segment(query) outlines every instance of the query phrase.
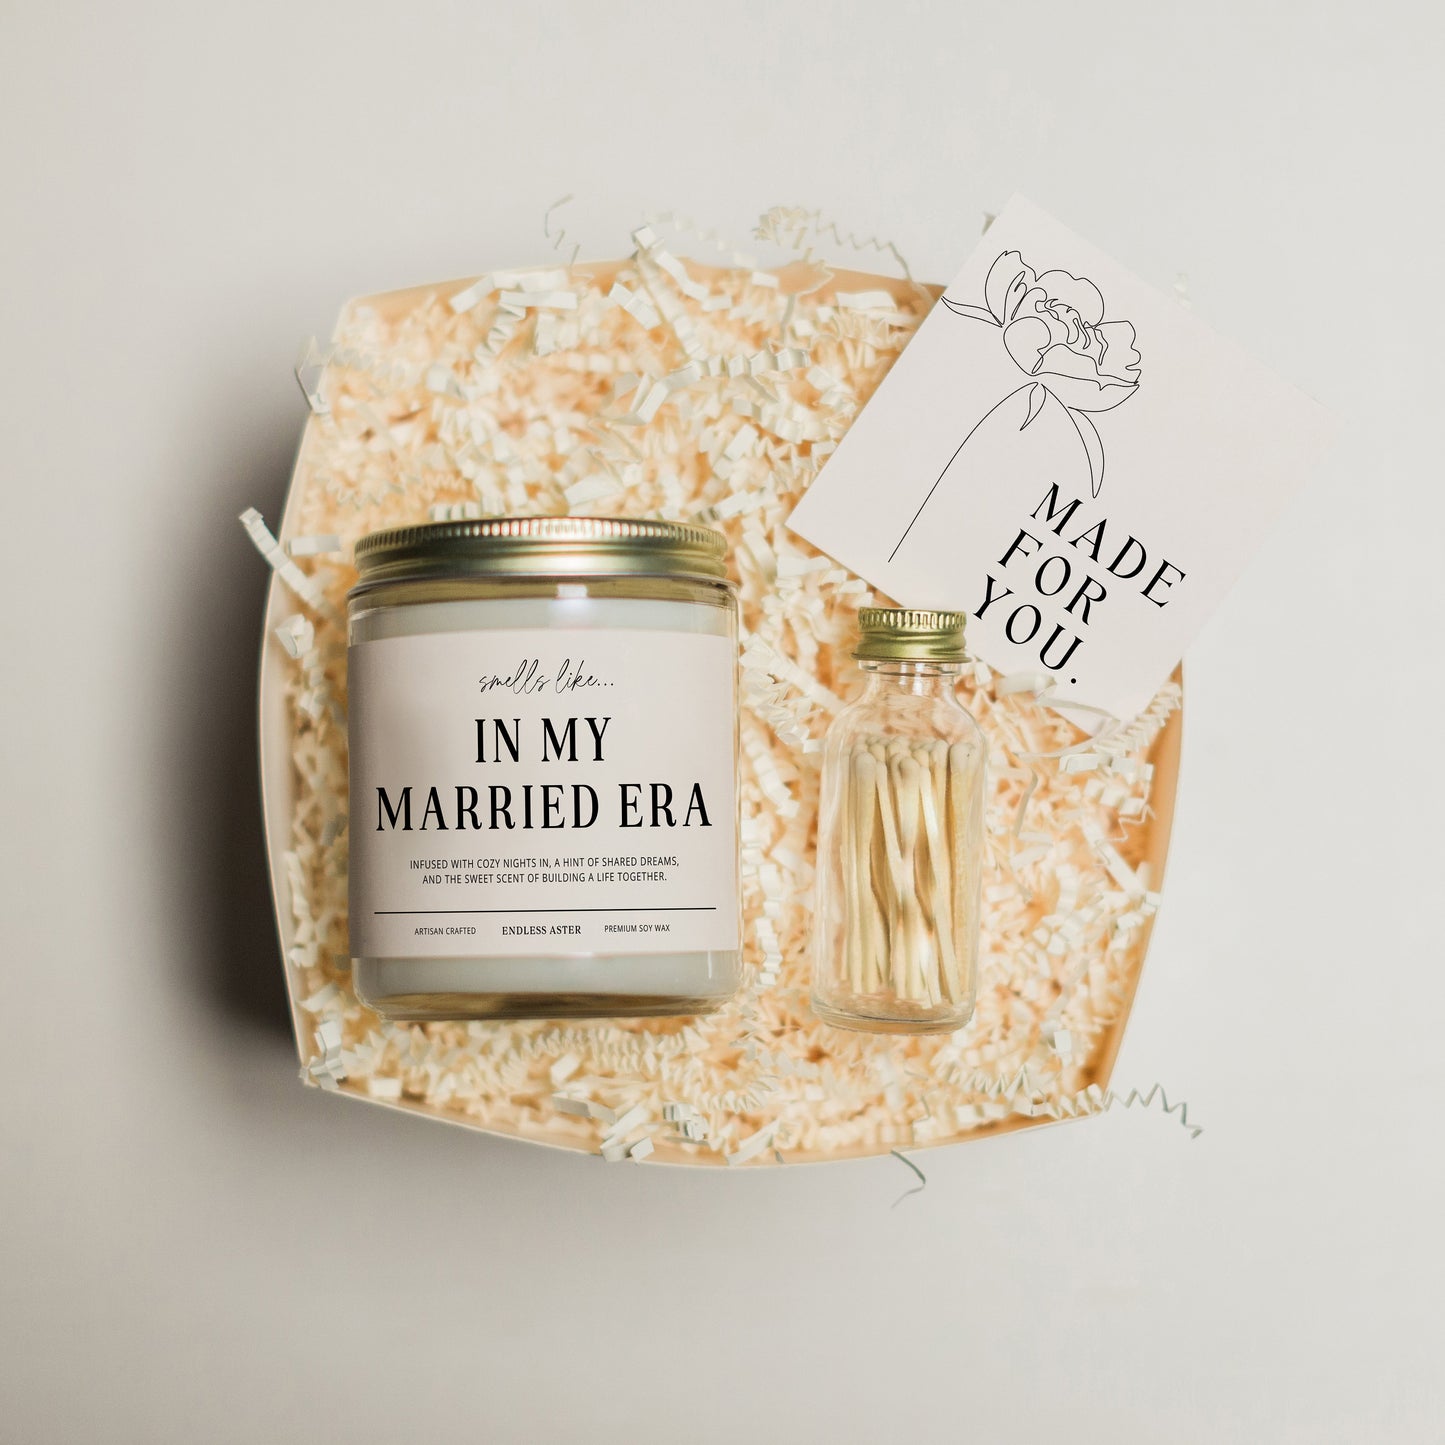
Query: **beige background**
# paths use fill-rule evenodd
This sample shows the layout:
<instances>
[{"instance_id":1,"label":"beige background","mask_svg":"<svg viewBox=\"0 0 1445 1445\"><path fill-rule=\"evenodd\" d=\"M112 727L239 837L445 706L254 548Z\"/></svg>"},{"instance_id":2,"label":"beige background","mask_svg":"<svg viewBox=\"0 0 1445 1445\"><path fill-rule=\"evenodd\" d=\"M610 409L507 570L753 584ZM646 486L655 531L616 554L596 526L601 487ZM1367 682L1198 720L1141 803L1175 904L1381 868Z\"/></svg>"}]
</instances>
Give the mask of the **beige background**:
<instances>
[{"instance_id":1,"label":"beige background","mask_svg":"<svg viewBox=\"0 0 1445 1445\"><path fill-rule=\"evenodd\" d=\"M23 5L0 7L0 402L4 415L4 732L5 1108L0 1119L0 1434L20 1442L878 1440L1427 1442L1439 1437L1440 1161L1439 725L1441 285L1442 20L1428 4L673 5ZM617 254L647 208L677 206L737 234L770 203L821 205L851 228L895 236L924 277L953 275L986 210L1020 188L1162 288L1185 272L1199 313L1339 410L1344 442L1193 649L1179 816L1166 903L1117 1078L1183 1096L1206 1131L1196 1143L1162 1115L1123 1115L925 1156L928 1189L890 1208L912 1179L897 1161L734 1176L621 1168L484 1139L302 1090L296 1079L260 859L251 708L264 572L233 519L250 502L276 516L304 413L289 365L348 295L542 258L541 213L570 190L563 220L589 256Z\"/></svg>"}]
</instances>

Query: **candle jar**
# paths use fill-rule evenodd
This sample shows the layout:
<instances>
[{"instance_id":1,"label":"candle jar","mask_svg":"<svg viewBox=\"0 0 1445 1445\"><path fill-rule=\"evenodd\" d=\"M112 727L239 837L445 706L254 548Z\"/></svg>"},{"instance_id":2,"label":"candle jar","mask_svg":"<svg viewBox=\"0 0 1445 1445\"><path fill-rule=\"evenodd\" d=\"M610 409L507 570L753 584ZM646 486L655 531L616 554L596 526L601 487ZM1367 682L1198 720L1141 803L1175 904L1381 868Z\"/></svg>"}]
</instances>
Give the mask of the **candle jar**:
<instances>
[{"instance_id":1,"label":"candle jar","mask_svg":"<svg viewBox=\"0 0 1445 1445\"><path fill-rule=\"evenodd\" d=\"M736 777L737 603L725 570L725 540L709 528L658 521L543 516L443 523L381 531L357 543L358 584L349 596L350 940L355 994L386 1018L428 1020L695 1014L715 1009L734 993L740 971Z\"/></svg>"},{"instance_id":2,"label":"candle jar","mask_svg":"<svg viewBox=\"0 0 1445 1445\"><path fill-rule=\"evenodd\" d=\"M872 608L860 612L860 641L854 654L865 674L864 694L836 717L825 738L819 820L813 1009L827 1023L866 1031L918 1033L948 1031L961 1027L972 1015L976 989L986 744L975 722L956 698L956 680L964 662L962 613Z\"/></svg>"}]
</instances>

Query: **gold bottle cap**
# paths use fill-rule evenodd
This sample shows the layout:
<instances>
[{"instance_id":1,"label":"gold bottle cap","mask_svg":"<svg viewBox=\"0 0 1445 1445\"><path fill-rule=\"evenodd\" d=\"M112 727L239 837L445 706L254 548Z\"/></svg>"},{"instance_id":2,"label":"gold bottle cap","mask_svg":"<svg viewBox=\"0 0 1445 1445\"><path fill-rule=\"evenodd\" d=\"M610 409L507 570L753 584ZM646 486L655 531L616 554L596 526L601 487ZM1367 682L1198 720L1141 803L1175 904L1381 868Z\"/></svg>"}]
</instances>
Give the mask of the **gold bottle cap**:
<instances>
[{"instance_id":1,"label":"gold bottle cap","mask_svg":"<svg viewBox=\"0 0 1445 1445\"><path fill-rule=\"evenodd\" d=\"M362 589L388 582L476 577L573 576L661 576L726 581L726 538L709 527L659 520L565 516L535 516L456 521L394 528L370 534L356 542L355 560Z\"/></svg>"},{"instance_id":2,"label":"gold bottle cap","mask_svg":"<svg viewBox=\"0 0 1445 1445\"><path fill-rule=\"evenodd\" d=\"M959 663L967 660L964 645L966 616L964 612L874 607L861 609L859 615L860 638L853 656L859 660Z\"/></svg>"}]
</instances>

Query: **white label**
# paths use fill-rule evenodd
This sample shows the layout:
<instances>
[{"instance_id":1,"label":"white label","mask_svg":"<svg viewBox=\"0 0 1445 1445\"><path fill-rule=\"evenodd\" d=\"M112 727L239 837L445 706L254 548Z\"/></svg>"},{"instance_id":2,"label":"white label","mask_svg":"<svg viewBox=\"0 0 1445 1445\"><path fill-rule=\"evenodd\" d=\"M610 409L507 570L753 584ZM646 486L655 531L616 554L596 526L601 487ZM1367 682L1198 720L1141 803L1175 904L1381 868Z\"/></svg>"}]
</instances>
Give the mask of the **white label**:
<instances>
[{"instance_id":1,"label":"white label","mask_svg":"<svg viewBox=\"0 0 1445 1445\"><path fill-rule=\"evenodd\" d=\"M351 829L351 952L358 957L406 958L729 951L738 947L735 773L735 644L717 635L635 630L518 629L427 634L359 642L349 650Z\"/></svg>"}]
</instances>

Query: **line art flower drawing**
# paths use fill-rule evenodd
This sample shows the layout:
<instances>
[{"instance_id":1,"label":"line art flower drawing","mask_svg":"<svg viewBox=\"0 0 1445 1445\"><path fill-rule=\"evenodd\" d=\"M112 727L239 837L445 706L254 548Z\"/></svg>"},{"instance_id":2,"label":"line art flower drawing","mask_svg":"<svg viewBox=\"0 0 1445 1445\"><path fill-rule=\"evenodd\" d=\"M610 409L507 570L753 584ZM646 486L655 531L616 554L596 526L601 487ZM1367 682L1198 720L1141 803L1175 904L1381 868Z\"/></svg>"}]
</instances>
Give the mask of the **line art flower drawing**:
<instances>
[{"instance_id":1,"label":"line art flower drawing","mask_svg":"<svg viewBox=\"0 0 1445 1445\"><path fill-rule=\"evenodd\" d=\"M1027 429L1051 399L1062 411L1078 437L1088 463L1092 494L1099 496L1105 473L1104 449L1093 415L1116 408L1138 392L1141 362L1133 324L1125 320L1104 321L1105 298L1092 281L1060 269L1037 274L1018 251L1004 251L994 260L985 279L983 305L941 296L942 304L957 315L998 328L1006 353L1029 380L1000 400L970 429L931 488L888 557L892 562L955 460L977 430L1023 390L1028 392L1026 413L1018 429Z\"/></svg>"},{"instance_id":2,"label":"line art flower drawing","mask_svg":"<svg viewBox=\"0 0 1445 1445\"><path fill-rule=\"evenodd\" d=\"M1004 347L1018 368L1032 380L1025 428L1052 395L1067 411L1088 457L1093 495L1099 495L1104 475L1103 445L1091 415L1113 409L1138 392L1141 362L1133 324L1125 320L1104 321L1105 301L1094 282L1059 269L1037 274L1018 251L1005 251L994 260L985 280L983 307L942 296L942 303L956 314L1000 328Z\"/></svg>"}]
</instances>

